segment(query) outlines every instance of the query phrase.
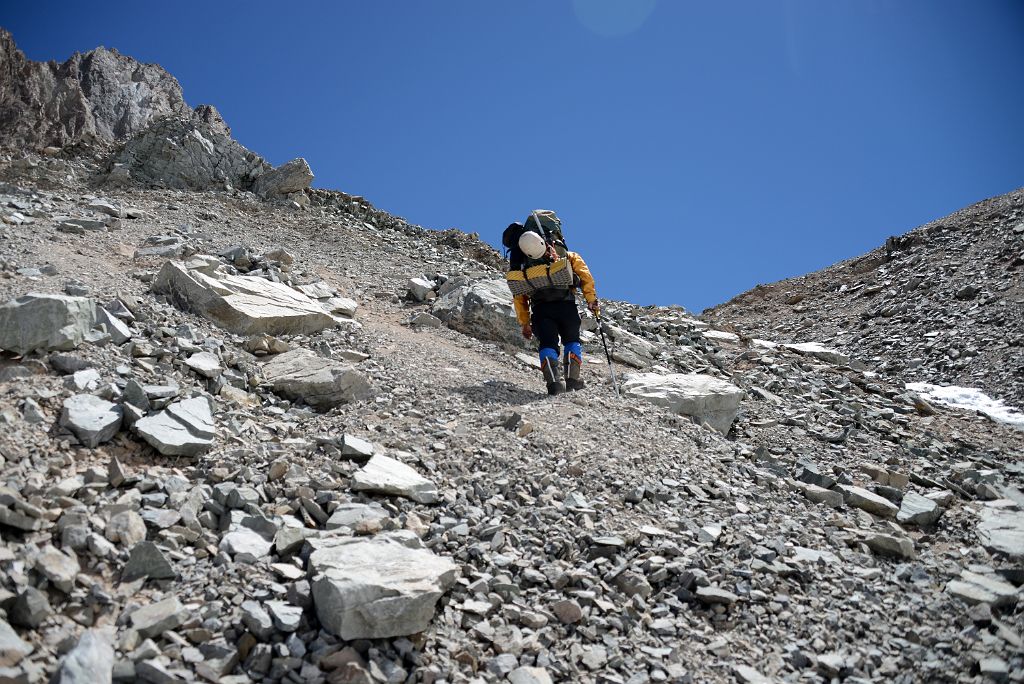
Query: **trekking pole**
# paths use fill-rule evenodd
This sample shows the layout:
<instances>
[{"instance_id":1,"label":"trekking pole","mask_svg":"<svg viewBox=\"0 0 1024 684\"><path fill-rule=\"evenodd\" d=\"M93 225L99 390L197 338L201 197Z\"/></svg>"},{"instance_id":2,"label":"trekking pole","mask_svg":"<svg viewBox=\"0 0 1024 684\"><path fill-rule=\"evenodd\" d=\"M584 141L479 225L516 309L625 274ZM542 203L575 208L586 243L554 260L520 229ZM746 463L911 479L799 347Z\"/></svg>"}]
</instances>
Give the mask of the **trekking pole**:
<instances>
[{"instance_id":1,"label":"trekking pole","mask_svg":"<svg viewBox=\"0 0 1024 684\"><path fill-rule=\"evenodd\" d=\"M610 371L611 378L615 392L617 397L620 397L619 391L612 358L608 346L604 330L603 322L600 313L594 313L597 320L599 332L605 352Z\"/></svg>"}]
</instances>

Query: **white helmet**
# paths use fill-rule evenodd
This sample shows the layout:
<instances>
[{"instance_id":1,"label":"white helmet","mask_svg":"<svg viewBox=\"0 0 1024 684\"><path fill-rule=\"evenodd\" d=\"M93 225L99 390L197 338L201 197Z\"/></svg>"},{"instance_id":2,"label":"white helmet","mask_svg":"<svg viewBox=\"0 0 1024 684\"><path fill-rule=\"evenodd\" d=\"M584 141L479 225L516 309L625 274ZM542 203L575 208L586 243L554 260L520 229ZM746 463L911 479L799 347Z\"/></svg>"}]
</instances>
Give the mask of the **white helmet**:
<instances>
[{"instance_id":1,"label":"white helmet","mask_svg":"<svg viewBox=\"0 0 1024 684\"><path fill-rule=\"evenodd\" d=\"M543 237L537 233L532 231L525 231L519 239L518 244L521 251L528 257L532 259L539 259L547 252L547 246Z\"/></svg>"}]
</instances>

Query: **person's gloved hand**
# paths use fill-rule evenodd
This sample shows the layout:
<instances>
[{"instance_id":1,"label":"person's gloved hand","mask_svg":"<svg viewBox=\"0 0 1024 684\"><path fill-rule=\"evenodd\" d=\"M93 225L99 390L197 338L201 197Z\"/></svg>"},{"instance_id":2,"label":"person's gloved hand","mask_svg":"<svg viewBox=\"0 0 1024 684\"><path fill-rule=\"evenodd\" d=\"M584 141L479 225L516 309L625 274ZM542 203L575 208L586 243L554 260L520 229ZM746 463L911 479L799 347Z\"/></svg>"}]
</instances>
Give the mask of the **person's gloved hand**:
<instances>
[{"instance_id":1,"label":"person's gloved hand","mask_svg":"<svg viewBox=\"0 0 1024 684\"><path fill-rule=\"evenodd\" d=\"M599 301L595 299L594 301L588 303L588 307L591 312L597 317L600 313L600 306Z\"/></svg>"},{"instance_id":2,"label":"person's gloved hand","mask_svg":"<svg viewBox=\"0 0 1024 684\"><path fill-rule=\"evenodd\" d=\"M533 334L532 332L532 328L530 324L522 325L522 334L525 339L528 340L532 339Z\"/></svg>"}]
</instances>

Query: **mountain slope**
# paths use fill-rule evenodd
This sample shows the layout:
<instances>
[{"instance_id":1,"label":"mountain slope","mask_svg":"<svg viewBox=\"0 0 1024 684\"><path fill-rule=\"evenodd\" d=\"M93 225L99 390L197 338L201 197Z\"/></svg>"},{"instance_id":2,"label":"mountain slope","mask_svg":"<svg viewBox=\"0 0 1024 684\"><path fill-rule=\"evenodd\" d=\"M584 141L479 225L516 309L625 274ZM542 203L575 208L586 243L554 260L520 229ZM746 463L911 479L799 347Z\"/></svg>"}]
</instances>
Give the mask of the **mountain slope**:
<instances>
[{"instance_id":1,"label":"mountain slope","mask_svg":"<svg viewBox=\"0 0 1024 684\"><path fill-rule=\"evenodd\" d=\"M499 255L473 235L425 230L345 193L297 187L268 199L225 182L198 190L106 185L105 166L65 148L56 159L21 149L0 168L0 303L35 292L75 295L74 307L98 306L99 325L77 328L58 316L21 316L0 337L17 340L43 329L41 347L0 353L0 678L32 682L66 679L126 682L584 682L588 683L836 681L958 682L1024 678L1021 653L1024 511L1021 432L972 413L930 405L890 376L877 376L837 351L775 345L712 329L678 309L603 302L617 378L640 371L649 382L690 371L735 388L735 416L706 393L666 407L612 387L593 319L586 320L586 391L550 398L518 339ZM298 334L287 320L271 334L233 328L246 310L259 326L294 313L296 304L327 327ZM344 549L414 550L417 562L384 562L368 551L355 563ZM725 434L699 418L713 411L727 417ZM442 582L429 574L434 564L458 571ZM190 160L160 159L175 173ZM281 383L286 358L299 371ZM175 271L191 279L166 287Z\"/></svg>"},{"instance_id":2,"label":"mountain slope","mask_svg":"<svg viewBox=\"0 0 1024 684\"><path fill-rule=\"evenodd\" d=\"M1016 406L1024 406L1024 191L1018 190L971 206L890 240L874 251L810 274L755 288L703 313L703 319L716 324L730 323L749 336L791 342L822 342L839 348L877 370L904 380L977 387Z\"/></svg>"}]
</instances>

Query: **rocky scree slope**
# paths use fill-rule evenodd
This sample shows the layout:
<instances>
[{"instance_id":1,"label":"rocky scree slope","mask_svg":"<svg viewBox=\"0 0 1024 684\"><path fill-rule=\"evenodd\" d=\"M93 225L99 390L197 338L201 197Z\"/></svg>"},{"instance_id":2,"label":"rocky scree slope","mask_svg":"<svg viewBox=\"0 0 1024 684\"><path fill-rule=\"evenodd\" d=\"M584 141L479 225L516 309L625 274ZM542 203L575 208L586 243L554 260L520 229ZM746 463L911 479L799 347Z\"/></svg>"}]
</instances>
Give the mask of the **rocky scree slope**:
<instances>
[{"instance_id":1,"label":"rocky scree slope","mask_svg":"<svg viewBox=\"0 0 1024 684\"><path fill-rule=\"evenodd\" d=\"M874 251L807 275L757 287L703 313L703 319L718 324L732 324L745 335L788 342L824 342L864 361L873 369L903 380L976 387L1017 407L1024 407L1024 191L1018 190L976 204L889 240Z\"/></svg>"},{"instance_id":2,"label":"rocky scree slope","mask_svg":"<svg viewBox=\"0 0 1024 684\"><path fill-rule=\"evenodd\" d=\"M587 391L548 399L517 330L495 251L461 231L429 232L344 193L310 189L302 163L272 172L240 154L224 130L185 112L157 119L113 149L19 149L0 163L0 284L3 354L0 358L0 677L13 681L549 682L980 681L1023 679L1020 598L1024 554L1019 431L929 404L842 351L755 343L692 318L684 310L607 303L608 330L625 397L614 396L587 318Z\"/></svg>"},{"instance_id":3,"label":"rocky scree slope","mask_svg":"<svg viewBox=\"0 0 1024 684\"><path fill-rule=\"evenodd\" d=\"M585 393L547 398L529 356L509 342L516 326L490 249L464 233L424 231L339 193L311 192L309 205L274 205L236 189L203 192L93 188L73 180L56 192L9 163L1 171L0 300L37 292L69 294L92 302L103 327L63 332L33 351L5 354L0 372L1 474L0 539L3 675L21 682L111 677L117 681L543 682L984 681L1024 678L1019 600L1024 556L1019 433L968 414L928 406L896 381L874 376L846 355L745 343L676 309L607 304L618 369L657 375L695 371L735 385L743 396L728 435L638 397L615 398L602 364L588 364ZM222 294L242 277L257 294L283 287L316 301L336 322L316 333L232 332L238 321L199 299L181 300L162 284L176 267L211 277ZM397 598L339 622L352 588L368 580ZM395 574L408 551L424 571L415 583ZM310 406L326 387L336 393L332 407ZM89 177L86 164L68 159L72 180ZM348 394L354 372L372 391ZM594 333L587 332L588 357L600 361Z\"/></svg>"}]
</instances>

